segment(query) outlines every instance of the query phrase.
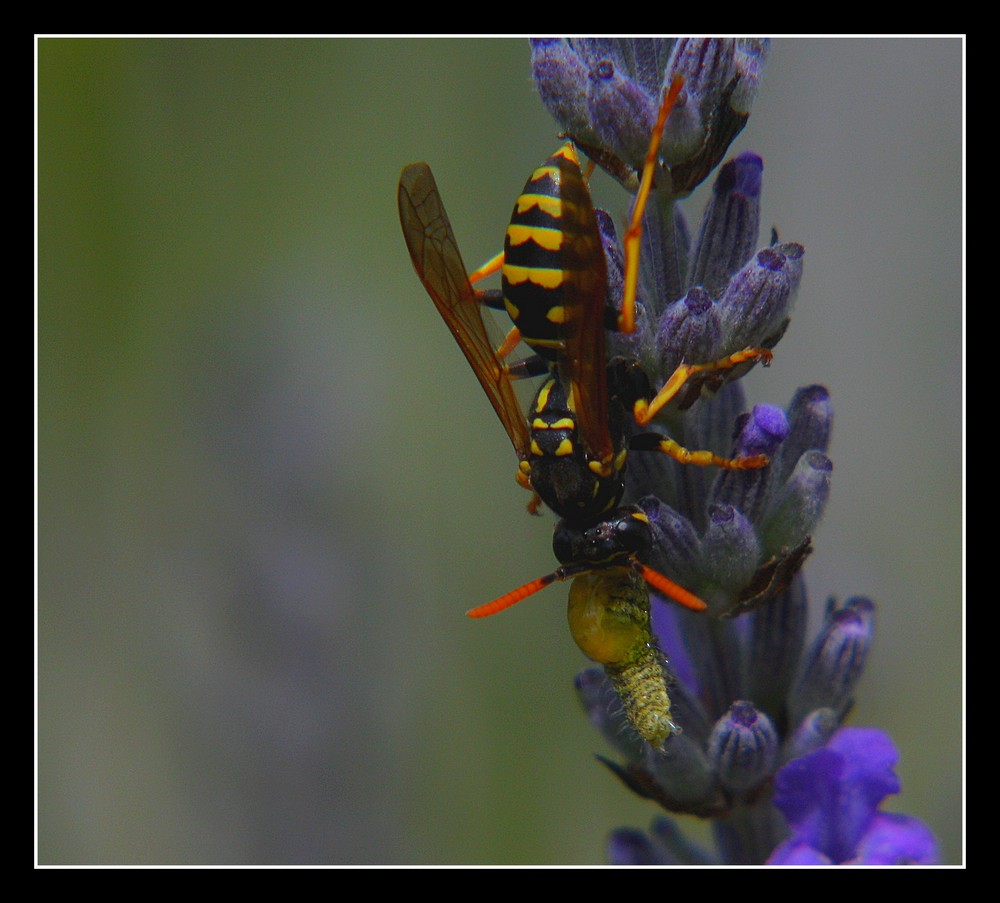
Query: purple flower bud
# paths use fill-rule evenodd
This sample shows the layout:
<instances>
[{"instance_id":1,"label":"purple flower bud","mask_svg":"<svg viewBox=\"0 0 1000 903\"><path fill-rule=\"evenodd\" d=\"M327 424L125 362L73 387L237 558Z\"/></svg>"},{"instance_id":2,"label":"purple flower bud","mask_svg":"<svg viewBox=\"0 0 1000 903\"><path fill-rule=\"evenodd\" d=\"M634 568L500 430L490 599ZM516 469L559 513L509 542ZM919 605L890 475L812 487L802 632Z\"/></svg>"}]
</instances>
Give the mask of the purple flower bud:
<instances>
[{"instance_id":1,"label":"purple flower bud","mask_svg":"<svg viewBox=\"0 0 1000 903\"><path fill-rule=\"evenodd\" d=\"M712 865L718 863L705 849L689 840L672 818L658 817L653 820L648 833L632 829L619 829L611 833L608 845L609 862L614 865Z\"/></svg>"},{"instance_id":2,"label":"purple flower bud","mask_svg":"<svg viewBox=\"0 0 1000 903\"><path fill-rule=\"evenodd\" d=\"M567 40L555 39L533 39L531 43L532 55L532 72L536 87L545 106L566 131L581 138L593 137L587 110L587 95L589 67Z\"/></svg>"},{"instance_id":3,"label":"purple flower bud","mask_svg":"<svg viewBox=\"0 0 1000 903\"><path fill-rule=\"evenodd\" d=\"M650 564L669 574L674 580L682 585L693 584L700 571L702 561L701 540L695 527L689 520L672 508L654 497L647 497L640 500L640 506L649 519L653 535L654 550Z\"/></svg>"},{"instance_id":4,"label":"purple flower bud","mask_svg":"<svg viewBox=\"0 0 1000 903\"><path fill-rule=\"evenodd\" d=\"M637 829L620 828L612 832L608 840L607 857L610 864L628 866L657 865L673 865L677 863L666 857L659 845L643 832Z\"/></svg>"},{"instance_id":5,"label":"purple flower bud","mask_svg":"<svg viewBox=\"0 0 1000 903\"><path fill-rule=\"evenodd\" d=\"M732 276L746 264L756 248L759 229L762 161L758 155L748 152L744 152L721 168L715 182L712 197L705 209L694 247L694 257L690 281L693 286L702 286L714 299L722 296Z\"/></svg>"},{"instance_id":6,"label":"purple flower bud","mask_svg":"<svg viewBox=\"0 0 1000 903\"><path fill-rule=\"evenodd\" d=\"M607 286L607 298L614 300L621 299L624 289L624 256L618 238L613 218L605 210L597 208L594 212L605 253L608 285Z\"/></svg>"},{"instance_id":7,"label":"purple flower bud","mask_svg":"<svg viewBox=\"0 0 1000 903\"><path fill-rule=\"evenodd\" d=\"M731 40L688 38L678 40L675 44L668 69L669 79L681 74L684 79L683 100L675 107L677 115L672 117L665 132L662 156L669 165L685 162L695 157L706 145L708 132L723 100L723 93L735 75L734 64L735 42Z\"/></svg>"},{"instance_id":8,"label":"purple flower bud","mask_svg":"<svg viewBox=\"0 0 1000 903\"><path fill-rule=\"evenodd\" d=\"M786 258L785 266L788 273L790 291L793 302L800 284L803 270L804 246L796 242L783 242L773 246L773 249Z\"/></svg>"},{"instance_id":9,"label":"purple flower bud","mask_svg":"<svg viewBox=\"0 0 1000 903\"><path fill-rule=\"evenodd\" d=\"M770 552L776 553L783 549L797 548L813 532L821 517L829 496L833 465L829 458L820 451L810 450L803 454L788 480L780 490L763 518L760 528L765 547Z\"/></svg>"},{"instance_id":10,"label":"purple flower bud","mask_svg":"<svg viewBox=\"0 0 1000 903\"><path fill-rule=\"evenodd\" d=\"M717 479L713 492L712 502L716 504L727 504L739 509L750 521L755 521L764 509L773 480L768 467L742 471L725 471ZM762 454L773 457L787 433L788 428L784 413L780 408L768 405L758 405L744 418L737 436L733 455L738 456L751 456Z\"/></svg>"},{"instance_id":11,"label":"purple flower bud","mask_svg":"<svg viewBox=\"0 0 1000 903\"><path fill-rule=\"evenodd\" d=\"M601 147L636 170L640 170L648 148L651 132L656 121L660 99L653 96L634 80L612 58L608 57L598 61L590 70L587 101L590 125Z\"/></svg>"},{"instance_id":12,"label":"purple flower bud","mask_svg":"<svg viewBox=\"0 0 1000 903\"><path fill-rule=\"evenodd\" d=\"M647 757L647 765L664 794L676 807L675 811L697 811L712 810L721 804L720 787L715 773L703 747L683 732L671 737L660 752L650 751Z\"/></svg>"},{"instance_id":13,"label":"purple flower bud","mask_svg":"<svg viewBox=\"0 0 1000 903\"><path fill-rule=\"evenodd\" d=\"M710 508L709 526L703 538L702 547L703 559L710 568L712 580L722 589L737 594L752 578L761 559L762 549L754 526L738 511L730 505L715 505Z\"/></svg>"},{"instance_id":14,"label":"purple flower bud","mask_svg":"<svg viewBox=\"0 0 1000 903\"><path fill-rule=\"evenodd\" d=\"M679 196L691 190L707 177L722 158L733 140L745 126L766 54L766 43L713 39L679 39L675 44L667 74L667 83L676 73L685 76L685 88L665 133L663 158L670 166L674 193Z\"/></svg>"},{"instance_id":15,"label":"purple flower bud","mask_svg":"<svg viewBox=\"0 0 1000 903\"><path fill-rule=\"evenodd\" d=\"M738 701L733 704L725 717L718 722L709 743L709 755L723 784L732 794L743 795L755 789L772 774L778 757L779 739L773 723L763 712L758 711L751 702Z\"/></svg>"},{"instance_id":16,"label":"purple flower bud","mask_svg":"<svg viewBox=\"0 0 1000 903\"><path fill-rule=\"evenodd\" d=\"M681 299L668 306L658 322L656 340L660 373L667 377L683 362L708 362L722 357L722 327L719 314L708 293L700 287L694 287Z\"/></svg>"},{"instance_id":17,"label":"purple flower bud","mask_svg":"<svg viewBox=\"0 0 1000 903\"><path fill-rule=\"evenodd\" d=\"M783 478L794 467L805 452L812 449L824 452L828 449L832 429L833 411L828 390L824 386L814 385L799 389L795 394L787 410L789 430L778 456L772 463L772 468L779 468Z\"/></svg>"},{"instance_id":18,"label":"purple flower bud","mask_svg":"<svg viewBox=\"0 0 1000 903\"><path fill-rule=\"evenodd\" d=\"M686 83L665 128L661 157L670 168L662 174L659 188L680 196L689 192L711 173L747 120L766 53L766 42L728 39L536 39L531 41L534 82L546 107L583 150L631 191L636 189L665 86L669 86L675 75L683 75ZM672 189L664 183L663 175L670 175Z\"/></svg>"},{"instance_id":19,"label":"purple flower bud","mask_svg":"<svg viewBox=\"0 0 1000 903\"><path fill-rule=\"evenodd\" d=\"M738 80L730 100L734 112L748 115L757 92L769 50L769 40L757 38L741 38L736 41L734 64Z\"/></svg>"},{"instance_id":20,"label":"purple flower bud","mask_svg":"<svg viewBox=\"0 0 1000 903\"><path fill-rule=\"evenodd\" d=\"M727 347L759 346L780 335L791 312L793 278L801 274L801 257L790 264L787 256L775 248L763 248L733 277L719 301L726 334Z\"/></svg>"},{"instance_id":21,"label":"purple flower bud","mask_svg":"<svg viewBox=\"0 0 1000 903\"><path fill-rule=\"evenodd\" d=\"M750 415L742 426L736 445L736 455L747 456L759 454L774 455L780 444L788 435L788 424L784 413L780 408L770 405L763 404L754 406Z\"/></svg>"},{"instance_id":22,"label":"purple flower bud","mask_svg":"<svg viewBox=\"0 0 1000 903\"><path fill-rule=\"evenodd\" d=\"M790 697L790 721L794 726L809 713L820 708L831 708L842 718L851 705L854 688L862 672L873 637L875 622L875 606L868 598L854 597L839 609L830 606L824 627L812 643L802 663Z\"/></svg>"}]
</instances>

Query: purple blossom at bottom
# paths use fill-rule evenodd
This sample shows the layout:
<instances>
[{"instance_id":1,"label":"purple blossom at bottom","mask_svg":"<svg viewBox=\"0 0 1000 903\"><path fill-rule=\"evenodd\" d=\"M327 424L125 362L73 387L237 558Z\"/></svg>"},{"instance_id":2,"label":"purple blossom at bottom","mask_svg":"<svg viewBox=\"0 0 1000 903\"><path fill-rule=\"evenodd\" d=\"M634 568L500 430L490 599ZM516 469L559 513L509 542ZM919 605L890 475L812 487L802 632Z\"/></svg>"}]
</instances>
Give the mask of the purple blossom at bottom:
<instances>
[{"instance_id":1,"label":"purple blossom at bottom","mask_svg":"<svg viewBox=\"0 0 1000 903\"><path fill-rule=\"evenodd\" d=\"M773 803L785 816L793 832L791 837L779 845L768 859L768 864L783 865L827 864L876 865L931 864L938 862L937 844L931 832L922 822L909 816L883 813L878 810L886 796L897 793L901 787L893 769L899 756L889 736L875 728L843 728L836 733L825 747L789 762L775 775Z\"/></svg>"}]
</instances>

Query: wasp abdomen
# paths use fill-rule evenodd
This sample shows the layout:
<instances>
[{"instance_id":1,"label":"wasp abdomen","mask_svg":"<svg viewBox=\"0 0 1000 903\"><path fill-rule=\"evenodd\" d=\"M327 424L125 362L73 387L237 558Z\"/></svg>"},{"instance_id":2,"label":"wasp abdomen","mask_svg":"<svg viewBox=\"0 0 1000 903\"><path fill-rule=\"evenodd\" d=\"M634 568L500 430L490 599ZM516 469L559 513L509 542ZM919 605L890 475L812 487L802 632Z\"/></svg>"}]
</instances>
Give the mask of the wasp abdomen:
<instances>
[{"instance_id":1,"label":"wasp abdomen","mask_svg":"<svg viewBox=\"0 0 1000 903\"><path fill-rule=\"evenodd\" d=\"M525 342L538 354L555 361L565 343L564 323L572 315L566 304L565 287L568 280L579 280L595 268L595 259L603 265L603 247L594 240L593 215L589 192L581 173L575 148L567 143L532 173L516 202L505 237L502 289L506 309Z\"/></svg>"}]
</instances>

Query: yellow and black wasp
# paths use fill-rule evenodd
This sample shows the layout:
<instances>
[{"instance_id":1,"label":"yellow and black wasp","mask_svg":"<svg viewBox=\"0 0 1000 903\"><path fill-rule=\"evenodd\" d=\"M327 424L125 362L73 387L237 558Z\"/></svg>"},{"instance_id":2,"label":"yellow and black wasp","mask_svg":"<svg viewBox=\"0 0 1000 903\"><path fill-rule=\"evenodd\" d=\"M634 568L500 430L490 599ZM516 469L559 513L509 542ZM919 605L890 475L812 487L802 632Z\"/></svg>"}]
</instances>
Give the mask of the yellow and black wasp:
<instances>
[{"instance_id":1,"label":"yellow and black wasp","mask_svg":"<svg viewBox=\"0 0 1000 903\"><path fill-rule=\"evenodd\" d=\"M584 448L574 410L607 409L607 383L603 366L588 388L597 398L570 405L561 373L555 368L535 396L533 424L528 423L514 389L511 368L497 355L484 323L481 302L469 280L430 168L420 162L404 169L399 186L400 216L413 263L423 283L466 356L510 438L519 459L518 481L534 490L557 512L568 510L557 525L552 547L561 563L558 569L469 612L470 617L483 617L501 611L555 581L574 578L570 595L569 620L572 635L585 654L604 665L637 732L658 747L674 731L665 677L649 625L649 599L644 580L669 597L694 609L703 609L705 603L644 563L651 550L652 534L646 515L636 506L615 507L623 491L623 465L602 478L578 452L564 455L546 453L551 439L561 432L571 448ZM601 497L602 509L594 514L591 504L581 506L582 515L563 504L563 495L590 500ZM615 450L607 415L595 449ZM569 473L569 481L554 477L552 469ZM581 495L576 489L584 483L593 487ZM603 324L596 342L603 352Z\"/></svg>"},{"instance_id":2,"label":"yellow and black wasp","mask_svg":"<svg viewBox=\"0 0 1000 903\"><path fill-rule=\"evenodd\" d=\"M499 306L496 296L473 289L430 168L421 162L404 168L398 187L399 214L411 259L422 282L471 365L506 430L519 460L518 481L560 517L552 545L561 565L556 570L469 612L475 618L499 612L555 581L575 578L570 597L570 630L583 651L606 667L636 729L656 746L673 730L659 653L649 628L649 598L643 580L671 599L698 611L706 606L701 600L647 565L653 536L646 514L637 506L621 506L628 447L664 452L684 462L742 469L764 466L765 458L726 459L709 452L690 452L658 433L628 437L630 419L646 424L691 375L769 357L769 352L752 348L719 362L681 367L655 397L639 364L624 359L606 360L605 329L633 330L641 209L649 190L660 134L681 86L677 81L665 98L647 159L632 221L626 236L626 291L620 311L608 304L605 252L589 192L573 144L566 144L533 174L515 205L501 260L476 272L474 278L501 266L503 303L515 327L499 348L491 341L483 317L482 305ZM525 418L513 387L513 376L549 371ZM519 339L531 347L535 357L511 366L504 361ZM639 704L640 696L656 702Z\"/></svg>"}]
</instances>

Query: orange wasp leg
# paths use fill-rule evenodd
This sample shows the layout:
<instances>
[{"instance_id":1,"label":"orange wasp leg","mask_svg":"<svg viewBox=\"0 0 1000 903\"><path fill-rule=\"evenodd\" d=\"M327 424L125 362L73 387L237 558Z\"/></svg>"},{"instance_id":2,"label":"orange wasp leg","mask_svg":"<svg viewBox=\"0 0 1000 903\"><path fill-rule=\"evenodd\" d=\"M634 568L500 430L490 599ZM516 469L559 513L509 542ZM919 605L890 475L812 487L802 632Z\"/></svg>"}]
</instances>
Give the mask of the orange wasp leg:
<instances>
[{"instance_id":1,"label":"orange wasp leg","mask_svg":"<svg viewBox=\"0 0 1000 903\"><path fill-rule=\"evenodd\" d=\"M500 252L471 273L468 277L470 284L474 285L478 282L499 271L502 267L504 260L504 252ZM496 350L497 357L501 360L507 358L521 341L520 333L515 325L507 334L502 344ZM491 302L489 306L495 305Z\"/></svg>"},{"instance_id":2,"label":"orange wasp leg","mask_svg":"<svg viewBox=\"0 0 1000 903\"><path fill-rule=\"evenodd\" d=\"M634 417L640 425L648 424L664 406L672 399L691 376L701 373L721 371L749 361L762 362L766 366L772 360L772 352L762 348L748 348L722 359L704 364L680 365L652 401L640 399L634 404ZM647 433L632 438L631 448L639 450L650 450L665 453L682 463L703 466L715 466L723 469L740 470L761 468L768 465L768 456L759 455L728 459L707 451L690 451L673 440L655 433Z\"/></svg>"},{"instance_id":3,"label":"orange wasp leg","mask_svg":"<svg viewBox=\"0 0 1000 903\"><path fill-rule=\"evenodd\" d=\"M505 253L501 252L469 274L469 282L473 285L490 275L499 271L503 265Z\"/></svg>"},{"instance_id":4,"label":"orange wasp leg","mask_svg":"<svg viewBox=\"0 0 1000 903\"><path fill-rule=\"evenodd\" d=\"M625 271L625 285L621 312L618 318L618 330L631 335L635 329L635 302L639 270L639 257L642 228L642 218L652 186L652 181L663 131L670 113L683 87L683 78L676 75L668 91L666 88L645 160L640 184L633 207L630 223L624 237Z\"/></svg>"},{"instance_id":5,"label":"orange wasp leg","mask_svg":"<svg viewBox=\"0 0 1000 903\"><path fill-rule=\"evenodd\" d=\"M680 364L654 398L650 401L640 400L635 407L635 419L641 425L648 424L666 404L672 400L687 381L695 374L723 371L749 361L761 362L766 366L770 364L773 356L769 350L762 348L748 348L721 359L703 364Z\"/></svg>"}]
</instances>

